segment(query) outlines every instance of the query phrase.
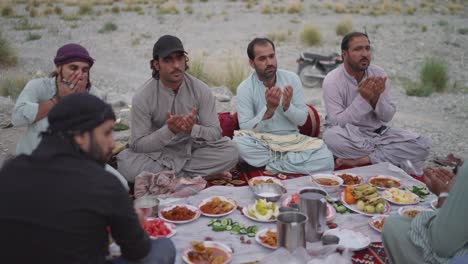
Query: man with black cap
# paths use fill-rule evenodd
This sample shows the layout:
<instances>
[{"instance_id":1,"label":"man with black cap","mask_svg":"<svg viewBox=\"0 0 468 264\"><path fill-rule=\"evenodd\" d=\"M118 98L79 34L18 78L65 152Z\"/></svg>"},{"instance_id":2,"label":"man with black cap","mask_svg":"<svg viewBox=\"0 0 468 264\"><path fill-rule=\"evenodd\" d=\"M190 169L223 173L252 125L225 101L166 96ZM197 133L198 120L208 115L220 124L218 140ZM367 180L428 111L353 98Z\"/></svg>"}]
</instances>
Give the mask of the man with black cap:
<instances>
[{"instance_id":1,"label":"man with black cap","mask_svg":"<svg viewBox=\"0 0 468 264\"><path fill-rule=\"evenodd\" d=\"M192 76L186 73L188 57L179 38L169 35L163 35L154 45L151 67L153 71L152 78L145 83L137 92L133 98L131 113L131 129L130 148L123 151L118 155L118 169L128 181L134 181L135 177L142 171L157 172L168 170L175 171L176 176L185 177L203 176L207 179L228 179L232 177L228 171L238 163L238 152L235 145L226 137L222 137L221 130L215 107L215 98L206 84Z\"/></svg>"},{"instance_id":2,"label":"man with black cap","mask_svg":"<svg viewBox=\"0 0 468 264\"><path fill-rule=\"evenodd\" d=\"M54 59L55 69L48 78L42 78L34 79L28 82L19 96L16 102L12 115L12 122L14 126L27 126L26 132L17 145L16 154L30 154L38 145L41 140L41 133L47 129L48 125L47 116L52 107L58 103L63 98L69 95L79 93L88 93L96 95L97 91L95 87L91 85L90 78L90 70L94 63L94 59L89 54L85 48L78 44L70 43L59 48ZM114 169L107 164L106 169L119 179L126 188L128 188L127 181Z\"/></svg>"},{"instance_id":3,"label":"man with black cap","mask_svg":"<svg viewBox=\"0 0 468 264\"><path fill-rule=\"evenodd\" d=\"M112 131L115 121L115 116L110 105L96 97L87 93L79 93L64 98L49 112L48 119L50 124L39 145L31 155L21 155L6 163L0 172L0 234L0 260L4 263L104 263L109 242L107 229L110 228L112 236L121 249L122 257L115 263L173 263L175 258L175 247L169 239L150 240L141 227L142 217L137 217L127 193L118 180L110 176L104 169L104 165L111 153L113 146Z\"/></svg>"}]
</instances>

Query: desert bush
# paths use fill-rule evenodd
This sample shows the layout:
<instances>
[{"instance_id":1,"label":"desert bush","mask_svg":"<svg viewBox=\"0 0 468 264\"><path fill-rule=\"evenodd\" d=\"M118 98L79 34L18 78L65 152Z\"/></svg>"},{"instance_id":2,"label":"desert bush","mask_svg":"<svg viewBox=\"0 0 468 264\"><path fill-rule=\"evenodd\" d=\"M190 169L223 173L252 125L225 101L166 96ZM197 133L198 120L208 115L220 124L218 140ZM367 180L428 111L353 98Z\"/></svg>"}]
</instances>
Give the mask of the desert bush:
<instances>
[{"instance_id":1,"label":"desert bush","mask_svg":"<svg viewBox=\"0 0 468 264\"><path fill-rule=\"evenodd\" d=\"M422 25L421 27L421 31L424 32L428 31L427 30L427 26L426 25Z\"/></svg>"},{"instance_id":2,"label":"desert bush","mask_svg":"<svg viewBox=\"0 0 468 264\"><path fill-rule=\"evenodd\" d=\"M2 75L0 79L0 95L5 97L9 97L13 100L16 100L19 95L24 88L27 83L30 79L30 77L24 74L17 73L13 74L9 73L11 74Z\"/></svg>"},{"instance_id":3,"label":"desert bush","mask_svg":"<svg viewBox=\"0 0 468 264\"><path fill-rule=\"evenodd\" d=\"M414 15L416 11L416 7L412 6L409 6L406 10L406 14L409 15Z\"/></svg>"},{"instance_id":4,"label":"desert bush","mask_svg":"<svg viewBox=\"0 0 468 264\"><path fill-rule=\"evenodd\" d=\"M132 38L131 46L132 44L132 46L136 46L140 44L140 38Z\"/></svg>"},{"instance_id":5,"label":"desert bush","mask_svg":"<svg viewBox=\"0 0 468 264\"><path fill-rule=\"evenodd\" d=\"M346 12L346 5L343 3L336 3L334 7L335 12L341 14Z\"/></svg>"},{"instance_id":6,"label":"desert bush","mask_svg":"<svg viewBox=\"0 0 468 264\"><path fill-rule=\"evenodd\" d=\"M78 14L81 15L92 15L93 13L93 7L91 3L81 3L79 6Z\"/></svg>"},{"instance_id":7,"label":"desert bush","mask_svg":"<svg viewBox=\"0 0 468 264\"><path fill-rule=\"evenodd\" d=\"M0 31L0 67L5 67L12 66L16 65L18 60L16 52L11 45L8 39L3 35L2 31Z\"/></svg>"},{"instance_id":8,"label":"desert bush","mask_svg":"<svg viewBox=\"0 0 468 264\"><path fill-rule=\"evenodd\" d=\"M158 13L161 14L178 14L179 12L178 7L177 9L177 4L174 0L170 0L160 5L160 7L158 9Z\"/></svg>"},{"instance_id":9,"label":"desert bush","mask_svg":"<svg viewBox=\"0 0 468 264\"><path fill-rule=\"evenodd\" d=\"M284 32L269 32L266 37L275 43L278 43L286 41L288 34Z\"/></svg>"},{"instance_id":10,"label":"desert bush","mask_svg":"<svg viewBox=\"0 0 468 264\"><path fill-rule=\"evenodd\" d=\"M211 84L212 80L210 80L210 79L205 71L205 65L203 59L204 58L195 58L189 61L189 66L188 73L197 78L208 84Z\"/></svg>"},{"instance_id":11,"label":"desert bush","mask_svg":"<svg viewBox=\"0 0 468 264\"><path fill-rule=\"evenodd\" d=\"M465 35L468 34L468 28L460 28L457 30L459 34Z\"/></svg>"},{"instance_id":12,"label":"desert bush","mask_svg":"<svg viewBox=\"0 0 468 264\"><path fill-rule=\"evenodd\" d=\"M38 30L43 28L43 26L35 24L31 24L27 19L23 19L19 22L20 23L15 26L14 27L15 30L21 30L19 31L26 30Z\"/></svg>"},{"instance_id":13,"label":"desert bush","mask_svg":"<svg viewBox=\"0 0 468 264\"><path fill-rule=\"evenodd\" d=\"M353 29L353 22L351 17L347 17L338 22L338 23L335 30L337 35L339 36L343 36L352 31Z\"/></svg>"},{"instance_id":14,"label":"desert bush","mask_svg":"<svg viewBox=\"0 0 468 264\"><path fill-rule=\"evenodd\" d=\"M101 27L102 28L98 30L98 33L102 33L101 34L105 33L109 33L113 31L116 31L118 27L117 26L117 25L112 22L107 22Z\"/></svg>"},{"instance_id":15,"label":"desert bush","mask_svg":"<svg viewBox=\"0 0 468 264\"><path fill-rule=\"evenodd\" d=\"M58 15L62 15L63 13L63 11L61 7L59 6L55 6L54 9L54 13Z\"/></svg>"},{"instance_id":16,"label":"desert bush","mask_svg":"<svg viewBox=\"0 0 468 264\"><path fill-rule=\"evenodd\" d=\"M120 13L120 8L118 6L114 6L111 8L111 12L114 13Z\"/></svg>"},{"instance_id":17,"label":"desert bush","mask_svg":"<svg viewBox=\"0 0 468 264\"><path fill-rule=\"evenodd\" d=\"M43 10L42 14L45 16L48 16L54 13L54 9L51 7L47 7Z\"/></svg>"},{"instance_id":18,"label":"desert bush","mask_svg":"<svg viewBox=\"0 0 468 264\"><path fill-rule=\"evenodd\" d=\"M415 82L407 82L403 84L404 90L405 88L406 95L410 96L425 97L426 97L432 94L433 92L433 87L429 85L430 86L425 86L424 84Z\"/></svg>"},{"instance_id":19,"label":"desert bush","mask_svg":"<svg viewBox=\"0 0 468 264\"><path fill-rule=\"evenodd\" d=\"M38 16L38 12L37 9L32 7L32 8L29 9L29 16L33 18Z\"/></svg>"},{"instance_id":20,"label":"desert bush","mask_svg":"<svg viewBox=\"0 0 468 264\"><path fill-rule=\"evenodd\" d=\"M289 14L300 13L302 12L303 5L302 2L296 1L291 1L288 3L287 10L287 11Z\"/></svg>"},{"instance_id":21,"label":"desert bush","mask_svg":"<svg viewBox=\"0 0 468 264\"><path fill-rule=\"evenodd\" d=\"M247 76L249 72L248 68L242 63L240 59L232 59L227 61L227 72L223 82L231 91L234 94L236 94L236 90L239 85Z\"/></svg>"},{"instance_id":22,"label":"desert bush","mask_svg":"<svg viewBox=\"0 0 468 264\"><path fill-rule=\"evenodd\" d=\"M422 85L429 87L429 86L433 88L435 92L442 92L446 90L448 80L448 76L445 62L440 59L436 58L429 58L424 61L424 63L420 73L420 77Z\"/></svg>"},{"instance_id":23,"label":"desert bush","mask_svg":"<svg viewBox=\"0 0 468 264\"><path fill-rule=\"evenodd\" d=\"M42 36L39 34L28 32L27 36L26 37L26 41L32 41L36 40L41 39Z\"/></svg>"},{"instance_id":24,"label":"desert bush","mask_svg":"<svg viewBox=\"0 0 468 264\"><path fill-rule=\"evenodd\" d=\"M442 19L438 21L438 25L441 26L448 26L449 23L447 22L449 21L443 20Z\"/></svg>"},{"instance_id":25,"label":"desert bush","mask_svg":"<svg viewBox=\"0 0 468 264\"><path fill-rule=\"evenodd\" d=\"M264 14L271 14L272 12L272 7L270 3L266 2L262 4L261 9L261 13Z\"/></svg>"},{"instance_id":26,"label":"desert bush","mask_svg":"<svg viewBox=\"0 0 468 264\"><path fill-rule=\"evenodd\" d=\"M1 7L1 15L4 17L11 17L15 15L15 12L12 6L8 5L3 5L5 6Z\"/></svg>"},{"instance_id":27,"label":"desert bush","mask_svg":"<svg viewBox=\"0 0 468 264\"><path fill-rule=\"evenodd\" d=\"M191 4L189 4L184 7L184 11L188 14L193 14L193 8Z\"/></svg>"},{"instance_id":28,"label":"desert bush","mask_svg":"<svg viewBox=\"0 0 468 264\"><path fill-rule=\"evenodd\" d=\"M306 25L303 29L300 35L302 41L306 44L310 46L312 46L319 45L321 42L321 34L318 28L312 25Z\"/></svg>"},{"instance_id":29,"label":"desert bush","mask_svg":"<svg viewBox=\"0 0 468 264\"><path fill-rule=\"evenodd\" d=\"M80 20L80 16L76 14L70 14L68 15L63 15L61 18L62 20L67 21L75 21Z\"/></svg>"}]
</instances>

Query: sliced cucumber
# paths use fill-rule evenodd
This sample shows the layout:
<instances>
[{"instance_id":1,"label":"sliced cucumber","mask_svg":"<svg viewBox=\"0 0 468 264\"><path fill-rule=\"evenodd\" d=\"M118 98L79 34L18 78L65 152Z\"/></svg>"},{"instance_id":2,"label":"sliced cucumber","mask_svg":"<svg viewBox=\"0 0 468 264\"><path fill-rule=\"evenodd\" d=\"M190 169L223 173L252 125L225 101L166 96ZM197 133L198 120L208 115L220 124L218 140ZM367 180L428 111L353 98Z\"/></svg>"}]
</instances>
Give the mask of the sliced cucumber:
<instances>
[{"instance_id":1,"label":"sliced cucumber","mask_svg":"<svg viewBox=\"0 0 468 264\"><path fill-rule=\"evenodd\" d=\"M247 236L250 237L255 237L255 233L247 233Z\"/></svg>"},{"instance_id":2,"label":"sliced cucumber","mask_svg":"<svg viewBox=\"0 0 468 264\"><path fill-rule=\"evenodd\" d=\"M227 219L222 219L221 222L222 225L227 226L229 222Z\"/></svg>"},{"instance_id":3,"label":"sliced cucumber","mask_svg":"<svg viewBox=\"0 0 468 264\"><path fill-rule=\"evenodd\" d=\"M226 230L229 230L227 231L232 230L232 226L231 225L227 225L226 228Z\"/></svg>"},{"instance_id":4,"label":"sliced cucumber","mask_svg":"<svg viewBox=\"0 0 468 264\"><path fill-rule=\"evenodd\" d=\"M245 228L241 228L239 231L240 234L247 234L247 230Z\"/></svg>"}]
</instances>

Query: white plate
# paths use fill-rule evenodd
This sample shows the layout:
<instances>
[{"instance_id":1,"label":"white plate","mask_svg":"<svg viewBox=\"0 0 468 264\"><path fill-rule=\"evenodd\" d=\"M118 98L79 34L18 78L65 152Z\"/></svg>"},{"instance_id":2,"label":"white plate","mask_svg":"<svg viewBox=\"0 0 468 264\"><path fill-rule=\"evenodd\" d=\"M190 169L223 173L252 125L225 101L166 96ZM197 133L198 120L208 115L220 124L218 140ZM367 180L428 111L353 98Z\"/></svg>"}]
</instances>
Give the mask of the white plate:
<instances>
[{"instance_id":1,"label":"white plate","mask_svg":"<svg viewBox=\"0 0 468 264\"><path fill-rule=\"evenodd\" d=\"M401 216L410 217L406 215L405 216L405 212L413 210L416 210L420 212L423 211L432 211L432 209L430 209L420 206L406 206L399 208L398 213Z\"/></svg>"},{"instance_id":2,"label":"white plate","mask_svg":"<svg viewBox=\"0 0 468 264\"><path fill-rule=\"evenodd\" d=\"M371 242L369 237L359 232L358 232L348 229L334 228L336 229L331 229L324 232L324 235L332 235L336 236L340 239L339 242L339 247L346 248L352 251L356 251L364 249L368 247Z\"/></svg>"},{"instance_id":3,"label":"white plate","mask_svg":"<svg viewBox=\"0 0 468 264\"><path fill-rule=\"evenodd\" d=\"M338 177L343 174L347 174L355 177L358 177L359 181L359 183L351 185L344 184L344 180L342 185L345 186L356 186L364 183L364 179L360 176L356 174L343 172L339 173L340 172L335 172L334 175L338 176Z\"/></svg>"},{"instance_id":4,"label":"white plate","mask_svg":"<svg viewBox=\"0 0 468 264\"><path fill-rule=\"evenodd\" d=\"M347 203L346 202L344 198L344 191L340 191L339 196L340 200L344 206L353 211L360 214L368 216L373 216L381 214L387 214L390 212L391 208L391 206L388 201L385 201L384 207L385 205L385 210L381 213L369 214L362 211L358 210L356 204L351 204L351 205Z\"/></svg>"},{"instance_id":5,"label":"white plate","mask_svg":"<svg viewBox=\"0 0 468 264\"><path fill-rule=\"evenodd\" d=\"M403 190L399 189L400 191L404 191L406 193L414 199L413 202L405 203L395 202L390 192L388 191L391 189L388 189L383 192L382 197L386 200L394 204L401 205L411 205L418 204L420 201L420 197L408 190Z\"/></svg>"},{"instance_id":6,"label":"white plate","mask_svg":"<svg viewBox=\"0 0 468 264\"><path fill-rule=\"evenodd\" d=\"M231 248L224 244L216 241L203 241L205 247L212 247L217 248L225 252L227 256L227 259L222 263L224 264L228 263L232 260L233 254L233 252ZM185 263L191 264L195 264L194 262L190 261L188 257L188 253L193 249L190 245L189 247L185 249L182 253L182 259L183 259Z\"/></svg>"},{"instance_id":7,"label":"white plate","mask_svg":"<svg viewBox=\"0 0 468 264\"><path fill-rule=\"evenodd\" d=\"M244 207L243 206L242 212L244 216L254 221L267 223L276 222L276 216L274 220L260 220L250 216L249 214L248 216L248 206Z\"/></svg>"},{"instance_id":8,"label":"white plate","mask_svg":"<svg viewBox=\"0 0 468 264\"><path fill-rule=\"evenodd\" d=\"M203 200L202 201L199 205L198 208L199 209L201 214L205 216L212 217L219 217L228 215L235 211L237 207L237 204L233 199L224 197L225 196L214 196ZM233 205L233 209L227 212L220 214L211 214L205 213L201 210L201 206L211 201L211 200L216 197L217 197L221 199L221 200L229 203Z\"/></svg>"},{"instance_id":9,"label":"white plate","mask_svg":"<svg viewBox=\"0 0 468 264\"><path fill-rule=\"evenodd\" d=\"M156 239L162 237L170 238L171 237L175 235L177 231L176 228L176 226L172 223L164 222L165 226L172 232L165 236L152 236L148 234L151 239ZM157 219L158 218L148 217L146 221L149 221Z\"/></svg>"},{"instance_id":10,"label":"white plate","mask_svg":"<svg viewBox=\"0 0 468 264\"><path fill-rule=\"evenodd\" d=\"M382 175L376 175L378 176L373 176L369 178L368 178L367 182L371 185L375 186L377 189L384 190L392 188L391 186L390 188L380 187L372 184L371 181L372 179L377 178L382 178L391 179L397 181L399 184L399 186L393 186L393 187L398 188L402 187L401 180L395 177Z\"/></svg>"},{"instance_id":11,"label":"white plate","mask_svg":"<svg viewBox=\"0 0 468 264\"><path fill-rule=\"evenodd\" d=\"M280 185L285 188L285 186L283 181L274 177L268 176L258 176L253 178L248 181L249 186L252 187L254 186L254 182L258 180L261 180L265 181L270 179L275 183Z\"/></svg>"},{"instance_id":12,"label":"white plate","mask_svg":"<svg viewBox=\"0 0 468 264\"><path fill-rule=\"evenodd\" d=\"M261 245L267 248L273 249L277 249L279 247L275 246L272 246L268 244L262 242L261 238L259 237L267 233L267 231L270 231L277 232L277 230L273 228L266 228L257 232L255 236L255 240Z\"/></svg>"},{"instance_id":13,"label":"white plate","mask_svg":"<svg viewBox=\"0 0 468 264\"><path fill-rule=\"evenodd\" d=\"M159 210L159 217L165 221L170 223L181 224L187 223L195 220L199 218L200 216L200 212L197 207L191 205L185 204L178 204L176 205L172 205ZM176 207L177 206L185 207L195 212L195 215L192 219L180 221L170 220L163 217L162 212L165 212L170 210Z\"/></svg>"},{"instance_id":14,"label":"white plate","mask_svg":"<svg viewBox=\"0 0 468 264\"><path fill-rule=\"evenodd\" d=\"M440 209L436 207L438 202L438 198L436 198L430 202L431 207L435 210L436 210Z\"/></svg>"},{"instance_id":15,"label":"white plate","mask_svg":"<svg viewBox=\"0 0 468 264\"><path fill-rule=\"evenodd\" d=\"M377 216L373 216L371 219L370 218L368 222L371 227L372 228L378 232L382 233L382 230L376 227L375 224L376 221L380 221L384 218L388 217L388 215L375 215Z\"/></svg>"},{"instance_id":16,"label":"white plate","mask_svg":"<svg viewBox=\"0 0 468 264\"><path fill-rule=\"evenodd\" d=\"M328 222L332 221L336 216L336 211L334 207L331 204L327 203L326 220ZM281 205L285 207L288 207L290 204L293 195L298 194L296 193L292 194L290 194L286 196L286 198L282 201Z\"/></svg>"}]
</instances>

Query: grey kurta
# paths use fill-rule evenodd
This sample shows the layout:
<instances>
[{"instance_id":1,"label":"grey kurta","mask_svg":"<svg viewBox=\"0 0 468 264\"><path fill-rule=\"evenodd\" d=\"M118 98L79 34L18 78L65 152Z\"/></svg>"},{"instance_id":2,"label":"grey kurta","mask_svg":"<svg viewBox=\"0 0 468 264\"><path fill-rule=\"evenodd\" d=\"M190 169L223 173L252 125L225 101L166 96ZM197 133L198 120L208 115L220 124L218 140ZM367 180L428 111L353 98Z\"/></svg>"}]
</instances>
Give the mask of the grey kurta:
<instances>
[{"instance_id":1,"label":"grey kurta","mask_svg":"<svg viewBox=\"0 0 468 264\"><path fill-rule=\"evenodd\" d=\"M422 212L413 219L401 216L391 216L386 219L382 234L382 238L386 253L391 263L447 263L455 256L466 256L468 253L468 231L466 220L468 217L468 192L466 192L468 185L468 162L460 170L450 191L449 196L441 208L436 213L432 212Z\"/></svg>"},{"instance_id":2,"label":"grey kurta","mask_svg":"<svg viewBox=\"0 0 468 264\"><path fill-rule=\"evenodd\" d=\"M130 148L123 151L117 156L119 170L129 181L133 181L141 171L158 172L165 170L174 170L177 176L205 176L223 172L228 170L235 166L238 161L238 152L236 146L226 137L222 137L221 130L215 106L215 98L207 85L192 76L185 74L184 80L177 93L166 87L159 81L153 78L147 81L137 92L133 98L131 113L131 129ZM190 134L183 133L175 134L166 126L166 112L173 114L189 114L193 108L197 109L197 121Z\"/></svg>"},{"instance_id":3,"label":"grey kurta","mask_svg":"<svg viewBox=\"0 0 468 264\"><path fill-rule=\"evenodd\" d=\"M390 81L386 80L384 92L380 96L376 105L375 109L359 94L357 80L347 73L343 65L326 75L323 85L323 97L326 113L326 129L323 136L325 142L336 157L346 159L356 159L369 156L371 163L390 162L412 173L421 174L425 158L429 155L430 144L429 140L415 133L396 128L391 128L382 135L373 132L377 129L391 121L396 111L396 107L389 95L390 91ZM371 64L366 71L363 80L369 77L381 77L386 75L383 69ZM407 165L410 160L413 167Z\"/></svg>"}]
</instances>

